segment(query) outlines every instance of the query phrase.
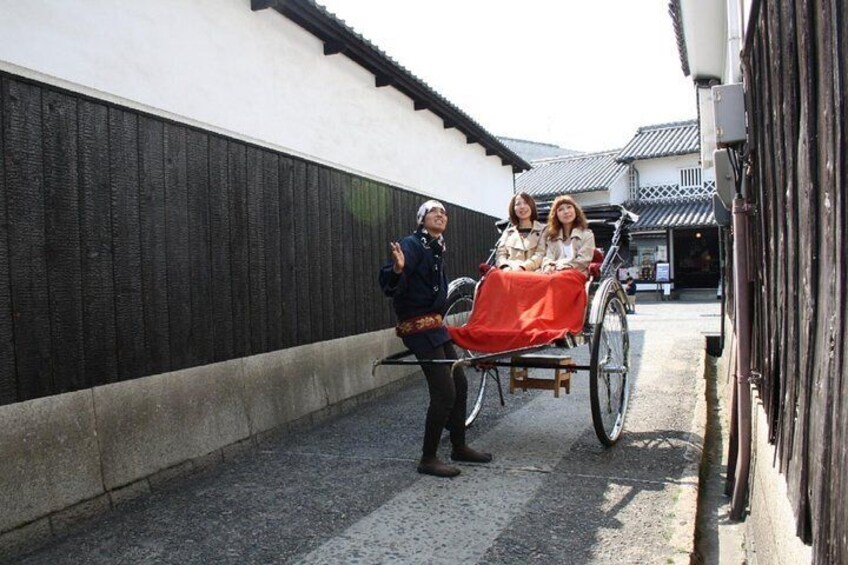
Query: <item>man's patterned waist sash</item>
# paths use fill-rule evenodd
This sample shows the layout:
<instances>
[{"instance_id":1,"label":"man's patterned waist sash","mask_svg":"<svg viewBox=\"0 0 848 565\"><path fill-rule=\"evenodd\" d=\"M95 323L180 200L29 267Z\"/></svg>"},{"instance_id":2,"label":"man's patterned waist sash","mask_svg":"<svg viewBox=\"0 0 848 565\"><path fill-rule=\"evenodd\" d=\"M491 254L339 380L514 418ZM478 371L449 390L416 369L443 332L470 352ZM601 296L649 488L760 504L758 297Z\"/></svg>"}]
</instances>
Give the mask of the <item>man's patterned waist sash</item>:
<instances>
[{"instance_id":1,"label":"man's patterned waist sash","mask_svg":"<svg viewBox=\"0 0 848 565\"><path fill-rule=\"evenodd\" d=\"M437 329L443 325L443 318L441 314L429 313L402 321L396 327L396 333L398 337L405 337L433 329Z\"/></svg>"}]
</instances>

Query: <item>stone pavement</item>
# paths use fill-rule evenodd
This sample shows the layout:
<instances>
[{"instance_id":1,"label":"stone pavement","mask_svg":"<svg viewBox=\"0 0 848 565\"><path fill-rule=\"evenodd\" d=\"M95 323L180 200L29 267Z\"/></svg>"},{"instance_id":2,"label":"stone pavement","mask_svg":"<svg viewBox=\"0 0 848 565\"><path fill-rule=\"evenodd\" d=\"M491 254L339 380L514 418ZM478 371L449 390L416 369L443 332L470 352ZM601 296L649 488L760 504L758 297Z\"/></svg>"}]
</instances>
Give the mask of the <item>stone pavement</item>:
<instances>
[{"instance_id":1,"label":"stone pavement","mask_svg":"<svg viewBox=\"0 0 848 565\"><path fill-rule=\"evenodd\" d=\"M469 432L470 443L496 455L491 465L462 465L462 475L450 481L416 474L427 393L421 377L410 379L402 388L313 426L281 435L239 458L202 473L168 482L151 494L128 502L17 562L33 564L78 563L565 563L689 563L694 541L698 472L704 433L704 333L719 331L719 302L640 303L637 315L630 316L634 389L624 435L614 448L601 447L592 428L586 374L574 376L571 393L556 400L548 390L506 395L507 407L499 407L493 388L479 420ZM445 437L442 454L450 451Z\"/></svg>"}]
</instances>

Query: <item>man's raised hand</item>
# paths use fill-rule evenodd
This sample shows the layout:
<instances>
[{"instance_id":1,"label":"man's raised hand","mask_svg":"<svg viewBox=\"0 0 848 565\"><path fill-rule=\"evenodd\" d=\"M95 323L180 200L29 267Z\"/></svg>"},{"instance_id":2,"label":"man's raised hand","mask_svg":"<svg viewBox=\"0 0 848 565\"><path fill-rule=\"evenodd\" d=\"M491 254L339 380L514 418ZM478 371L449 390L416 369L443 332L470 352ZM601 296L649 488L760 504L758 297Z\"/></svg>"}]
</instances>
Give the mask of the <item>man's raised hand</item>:
<instances>
[{"instance_id":1,"label":"man's raised hand","mask_svg":"<svg viewBox=\"0 0 848 565\"><path fill-rule=\"evenodd\" d=\"M402 273L405 263L405 258L401 247L398 242L390 242L391 253L392 257L393 265L393 271L397 274Z\"/></svg>"}]
</instances>

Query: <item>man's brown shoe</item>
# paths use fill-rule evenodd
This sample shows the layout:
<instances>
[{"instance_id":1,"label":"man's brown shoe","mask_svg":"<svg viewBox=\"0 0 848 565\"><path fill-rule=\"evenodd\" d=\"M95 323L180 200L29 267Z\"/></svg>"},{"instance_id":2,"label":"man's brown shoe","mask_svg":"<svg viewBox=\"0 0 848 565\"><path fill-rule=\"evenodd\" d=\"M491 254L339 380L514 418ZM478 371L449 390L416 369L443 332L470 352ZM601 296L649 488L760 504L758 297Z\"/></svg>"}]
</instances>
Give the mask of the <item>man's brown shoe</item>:
<instances>
[{"instance_id":1,"label":"man's brown shoe","mask_svg":"<svg viewBox=\"0 0 848 565\"><path fill-rule=\"evenodd\" d=\"M447 465L435 457L430 458L422 458L417 468L418 473L440 477L451 478L460 474L460 470L455 467Z\"/></svg>"},{"instance_id":2,"label":"man's brown shoe","mask_svg":"<svg viewBox=\"0 0 848 565\"><path fill-rule=\"evenodd\" d=\"M493 459L492 454L488 453L480 452L466 445L458 448L454 448L451 454L451 460L458 461L476 463L489 463Z\"/></svg>"}]
</instances>

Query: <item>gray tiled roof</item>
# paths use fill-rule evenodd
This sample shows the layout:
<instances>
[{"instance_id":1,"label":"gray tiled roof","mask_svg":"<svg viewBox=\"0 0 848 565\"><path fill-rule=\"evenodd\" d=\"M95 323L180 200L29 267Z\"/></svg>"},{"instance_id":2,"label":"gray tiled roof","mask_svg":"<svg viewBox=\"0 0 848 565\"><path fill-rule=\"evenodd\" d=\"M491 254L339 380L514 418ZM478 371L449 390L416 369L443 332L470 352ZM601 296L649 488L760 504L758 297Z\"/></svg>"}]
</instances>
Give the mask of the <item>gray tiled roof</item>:
<instances>
[{"instance_id":1,"label":"gray tiled roof","mask_svg":"<svg viewBox=\"0 0 848 565\"><path fill-rule=\"evenodd\" d=\"M714 216L712 198L698 198L659 203L655 202L643 202L635 201L627 203L625 207L639 216L639 220L631 227L631 232L636 232L657 229L689 227L717 226Z\"/></svg>"},{"instance_id":2,"label":"gray tiled roof","mask_svg":"<svg viewBox=\"0 0 848 565\"><path fill-rule=\"evenodd\" d=\"M616 161L619 150L532 161L533 168L516 177L516 192L525 192L533 196L567 194L604 190L608 190L611 186L627 169L627 165Z\"/></svg>"},{"instance_id":3,"label":"gray tiled roof","mask_svg":"<svg viewBox=\"0 0 848 565\"><path fill-rule=\"evenodd\" d=\"M498 136L499 140L510 149L524 159L528 161L556 157L562 157L580 154L581 152L563 148L554 144L544 143L527 140Z\"/></svg>"},{"instance_id":4,"label":"gray tiled roof","mask_svg":"<svg viewBox=\"0 0 848 565\"><path fill-rule=\"evenodd\" d=\"M677 122L640 127L634 137L617 156L618 160L624 162L631 162L635 160L648 159L688 154L699 153L700 149L699 127L697 120Z\"/></svg>"}]
</instances>

